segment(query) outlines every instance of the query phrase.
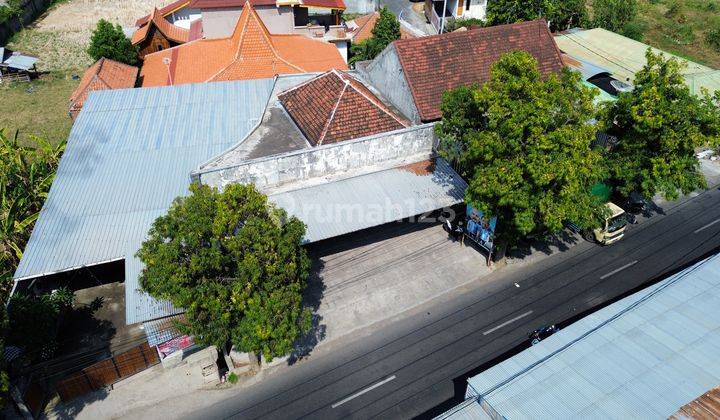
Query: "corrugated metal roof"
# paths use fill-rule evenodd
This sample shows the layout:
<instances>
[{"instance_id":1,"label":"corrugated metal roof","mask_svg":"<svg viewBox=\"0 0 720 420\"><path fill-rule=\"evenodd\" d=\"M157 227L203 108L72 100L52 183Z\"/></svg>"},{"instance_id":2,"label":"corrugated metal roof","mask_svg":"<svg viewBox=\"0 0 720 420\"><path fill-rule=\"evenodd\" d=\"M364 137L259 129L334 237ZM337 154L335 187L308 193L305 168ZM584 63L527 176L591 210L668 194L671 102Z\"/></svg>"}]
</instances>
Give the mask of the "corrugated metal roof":
<instances>
[{"instance_id":1,"label":"corrugated metal roof","mask_svg":"<svg viewBox=\"0 0 720 420\"><path fill-rule=\"evenodd\" d=\"M607 69L618 79L633 81L636 73L646 64L645 53L650 46L601 28L587 30L577 30L556 35L555 40L560 50L573 58ZM701 88L707 88L711 94L716 90L720 88L720 71L711 68L685 59L657 49L651 48L656 54L661 52L666 56L671 56L688 65L683 71L687 84L691 89L693 93L700 93Z\"/></svg>"},{"instance_id":2,"label":"corrugated metal roof","mask_svg":"<svg viewBox=\"0 0 720 420\"><path fill-rule=\"evenodd\" d=\"M18 280L124 258L135 253L154 219L163 213L176 196L186 194L190 179L189 173L201 163L225 150L246 136L261 116L273 85L273 79L183 85L170 87L101 91L91 93L73 127L55 179L15 275ZM127 308L135 308L134 294L128 293ZM137 272L129 261L130 270L126 273Z\"/></svg>"},{"instance_id":3,"label":"corrugated metal roof","mask_svg":"<svg viewBox=\"0 0 720 420\"><path fill-rule=\"evenodd\" d=\"M399 220L463 202L465 189L467 185L443 159L438 158L435 164L424 162L380 171L295 190L270 195L269 200L304 222L307 226L305 242L310 243Z\"/></svg>"},{"instance_id":4,"label":"corrugated metal roof","mask_svg":"<svg viewBox=\"0 0 720 420\"><path fill-rule=\"evenodd\" d=\"M11 50L0 47L0 62L4 66L17 69L24 70L30 70L40 60L36 57L21 54L18 52L12 52Z\"/></svg>"},{"instance_id":5,"label":"corrugated metal roof","mask_svg":"<svg viewBox=\"0 0 720 420\"><path fill-rule=\"evenodd\" d=\"M653 286L619 301L571 325L535 346L468 380L469 393L478 393L484 401L505 418L666 418L703 393L720 383L720 366L716 359L720 345L720 257L716 255Z\"/></svg>"}]
</instances>

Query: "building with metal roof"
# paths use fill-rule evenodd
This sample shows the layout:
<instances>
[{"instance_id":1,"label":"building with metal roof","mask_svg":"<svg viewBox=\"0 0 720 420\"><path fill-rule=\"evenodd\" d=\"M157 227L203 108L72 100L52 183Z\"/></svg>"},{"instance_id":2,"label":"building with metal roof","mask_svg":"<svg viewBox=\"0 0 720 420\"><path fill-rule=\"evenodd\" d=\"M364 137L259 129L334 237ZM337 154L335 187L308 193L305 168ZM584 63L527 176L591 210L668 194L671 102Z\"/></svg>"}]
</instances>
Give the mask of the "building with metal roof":
<instances>
[{"instance_id":1,"label":"building with metal roof","mask_svg":"<svg viewBox=\"0 0 720 420\"><path fill-rule=\"evenodd\" d=\"M132 258L155 218L165 213L174 198L187 193L190 182L189 173L202 162L222 152L246 136L261 118L274 83L273 79L252 80L141 89L126 89L91 92L72 129L54 181L14 277L16 282L112 261L125 260L127 322L132 323L177 313L169 304L156 302L136 290L139 262Z\"/></svg>"},{"instance_id":2,"label":"building with metal roof","mask_svg":"<svg viewBox=\"0 0 720 420\"><path fill-rule=\"evenodd\" d=\"M636 73L641 70L646 63L645 54L649 47L654 53L662 53L666 56L675 58L686 65L683 74L687 84L693 93L698 94L703 88L708 90L711 94L720 88L720 71L688 60L651 47L645 44L601 28L585 30L579 29L555 35L555 41L562 52L575 59L607 70L619 80L630 82L634 81Z\"/></svg>"},{"instance_id":3,"label":"building with metal roof","mask_svg":"<svg viewBox=\"0 0 720 420\"><path fill-rule=\"evenodd\" d=\"M618 301L576 322L536 345L468 380L467 399L462 406L446 413L438 418L463 419L467 404L483 408L483 414L495 419L555 418L667 418L720 384L720 366L717 362L720 340L720 253L652 286Z\"/></svg>"},{"instance_id":4,"label":"building with metal roof","mask_svg":"<svg viewBox=\"0 0 720 420\"><path fill-rule=\"evenodd\" d=\"M462 203L467 184L443 159L437 158L408 165L404 165L329 182L300 188L269 195L269 200L304 222L307 227L305 242L311 243L403 219Z\"/></svg>"}]
</instances>

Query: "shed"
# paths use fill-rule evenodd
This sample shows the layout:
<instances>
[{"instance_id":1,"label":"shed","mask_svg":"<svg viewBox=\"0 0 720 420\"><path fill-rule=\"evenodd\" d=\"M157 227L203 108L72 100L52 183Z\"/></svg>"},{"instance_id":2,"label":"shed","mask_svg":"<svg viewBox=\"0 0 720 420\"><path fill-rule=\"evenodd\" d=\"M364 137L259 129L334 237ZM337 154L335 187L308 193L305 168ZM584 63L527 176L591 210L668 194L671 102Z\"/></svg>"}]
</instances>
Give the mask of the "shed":
<instances>
[{"instance_id":1,"label":"shed","mask_svg":"<svg viewBox=\"0 0 720 420\"><path fill-rule=\"evenodd\" d=\"M125 259L126 322L130 324L171 315L178 312L167 303L156 301L138 290L137 278L141 265L133 258L154 219L165 213L175 197L186 194L190 183L190 171L203 162L229 148L247 135L261 117L273 86L273 79L252 80L138 89L105 90L91 92L73 126L54 181L14 277L16 283L52 274Z\"/></svg>"},{"instance_id":2,"label":"shed","mask_svg":"<svg viewBox=\"0 0 720 420\"><path fill-rule=\"evenodd\" d=\"M30 75L36 73L36 63L40 60L36 57L23 54L4 47L0 47L0 82L6 80L13 81L15 80L30 81Z\"/></svg>"},{"instance_id":3,"label":"shed","mask_svg":"<svg viewBox=\"0 0 720 420\"><path fill-rule=\"evenodd\" d=\"M651 47L645 44L601 28L586 30L578 29L556 35L555 40L560 50L572 58L608 70L618 80L633 82L636 73L641 70L646 63L645 54L649 47L655 54L660 53L678 60L686 65L683 74L689 87L693 93L697 94L705 87L711 94L720 88L720 71L711 68Z\"/></svg>"},{"instance_id":4,"label":"shed","mask_svg":"<svg viewBox=\"0 0 720 420\"><path fill-rule=\"evenodd\" d=\"M467 397L493 418L667 418L674 415L681 419L696 399L709 394L720 382L720 365L716 362L720 338L720 254L716 254L652 286L646 288L581 319L540 343L469 379ZM453 410L440 418L463 419Z\"/></svg>"}]
</instances>

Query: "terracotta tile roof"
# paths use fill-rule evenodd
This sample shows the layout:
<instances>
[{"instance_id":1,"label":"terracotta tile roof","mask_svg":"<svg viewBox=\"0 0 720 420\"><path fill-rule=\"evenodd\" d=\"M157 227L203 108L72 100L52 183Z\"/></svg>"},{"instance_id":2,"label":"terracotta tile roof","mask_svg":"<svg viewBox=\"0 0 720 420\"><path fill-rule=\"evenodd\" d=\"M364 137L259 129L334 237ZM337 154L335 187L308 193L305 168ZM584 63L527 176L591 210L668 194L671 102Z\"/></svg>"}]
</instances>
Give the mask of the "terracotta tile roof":
<instances>
[{"instance_id":1,"label":"terracotta tile roof","mask_svg":"<svg viewBox=\"0 0 720 420\"><path fill-rule=\"evenodd\" d=\"M347 66L334 44L308 38L303 35L271 35L252 7L244 7L232 36L228 38L214 39L201 39L145 56L140 74L142 87L214 81L249 79L271 77L280 74L326 71L332 69L347 69Z\"/></svg>"},{"instance_id":2,"label":"terracotta tile roof","mask_svg":"<svg viewBox=\"0 0 720 420\"><path fill-rule=\"evenodd\" d=\"M104 90L128 88L134 88L139 68L105 58L101 58L86 70L78 86L72 94L70 98L70 111L78 110L82 107L90 92L97 90Z\"/></svg>"},{"instance_id":3,"label":"terracotta tile roof","mask_svg":"<svg viewBox=\"0 0 720 420\"><path fill-rule=\"evenodd\" d=\"M370 38L373 29L379 17L379 12L374 12L358 17L352 21L358 26L353 32L352 38L353 42L358 43ZM416 36L410 32L401 25L400 30L402 39L416 38Z\"/></svg>"},{"instance_id":4,"label":"terracotta tile roof","mask_svg":"<svg viewBox=\"0 0 720 420\"><path fill-rule=\"evenodd\" d=\"M158 9L160 15L165 17L178 10L188 6L191 0L178 0ZM150 20L151 15L149 14L140 18L135 22L135 26L138 27L142 26Z\"/></svg>"},{"instance_id":5,"label":"terracotta tile roof","mask_svg":"<svg viewBox=\"0 0 720 420\"><path fill-rule=\"evenodd\" d=\"M279 94L278 98L303 134L315 145L329 144L409 127L409 122L391 110L365 86L359 81L348 74L332 70Z\"/></svg>"},{"instance_id":6,"label":"terracotta tile roof","mask_svg":"<svg viewBox=\"0 0 720 420\"><path fill-rule=\"evenodd\" d=\"M179 43L183 43L188 42L189 36L189 30L172 24L163 17L156 7L151 14L149 22L143 26L142 26L134 33L131 41L134 46L145 40L152 26L156 27L167 39Z\"/></svg>"},{"instance_id":7,"label":"terracotta tile roof","mask_svg":"<svg viewBox=\"0 0 720 420\"><path fill-rule=\"evenodd\" d=\"M394 44L422 121L433 121L441 118L440 106L443 92L459 86L488 81L490 67L505 53L518 50L527 51L538 60L540 72L544 75L560 71L563 65L560 53L544 19L433 36L395 41Z\"/></svg>"},{"instance_id":8,"label":"terracotta tile roof","mask_svg":"<svg viewBox=\"0 0 720 420\"><path fill-rule=\"evenodd\" d=\"M334 9L338 9L345 10L346 6L343 0L301 0L302 5L309 7L329 8Z\"/></svg>"}]
</instances>

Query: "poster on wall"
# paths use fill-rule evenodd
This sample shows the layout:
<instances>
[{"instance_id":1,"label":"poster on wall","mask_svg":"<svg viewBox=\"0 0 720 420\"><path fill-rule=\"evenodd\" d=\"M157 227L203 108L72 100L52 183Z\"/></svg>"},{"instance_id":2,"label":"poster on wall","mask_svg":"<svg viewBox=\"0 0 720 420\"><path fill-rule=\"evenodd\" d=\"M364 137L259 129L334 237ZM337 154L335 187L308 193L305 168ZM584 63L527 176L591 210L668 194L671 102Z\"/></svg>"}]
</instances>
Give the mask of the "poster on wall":
<instances>
[{"instance_id":1,"label":"poster on wall","mask_svg":"<svg viewBox=\"0 0 720 420\"><path fill-rule=\"evenodd\" d=\"M494 234L497 222L497 217L493 217L489 220L484 216L483 212L468 205L466 211L467 222L466 235L475 242L490 252L493 252L494 242Z\"/></svg>"}]
</instances>

